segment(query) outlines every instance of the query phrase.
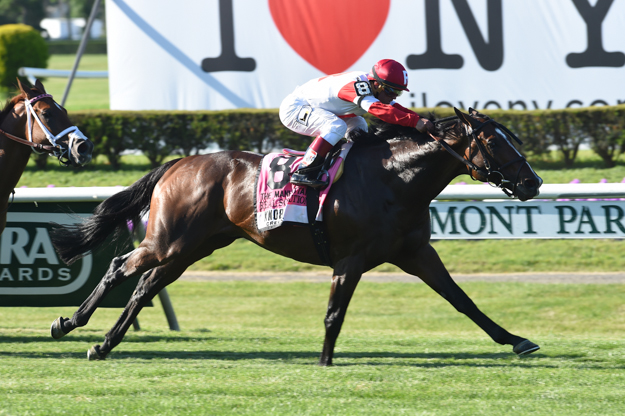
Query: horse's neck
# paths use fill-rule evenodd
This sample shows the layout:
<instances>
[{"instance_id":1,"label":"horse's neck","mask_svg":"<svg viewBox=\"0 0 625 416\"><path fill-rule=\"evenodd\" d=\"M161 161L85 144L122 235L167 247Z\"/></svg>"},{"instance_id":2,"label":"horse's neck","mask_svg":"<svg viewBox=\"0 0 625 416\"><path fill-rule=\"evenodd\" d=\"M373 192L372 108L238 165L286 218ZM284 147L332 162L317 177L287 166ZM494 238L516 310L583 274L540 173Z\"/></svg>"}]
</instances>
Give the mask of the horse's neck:
<instances>
[{"instance_id":1,"label":"horse's neck","mask_svg":"<svg viewBox=\"0 0 625 416\"><path fill-rule=\"evenodd\" d=\"M457 160L439 145L433 142L422 144L411 142L393 150L394 162L402 160L402 163L391 163L396 171L392 172L402 180L393 182L402 189L397 190L408 199L412 199L411 204L427 202L428 205L456 176L467 172L462 163Z\"/></svg>"},{"instance_id":2,"label":"horse's neck","mask_svg":"<svg viewBox=\"0 0 625 416\"><path fill-rule=\"evenodd\" d=\"M31 148L25 145L16 142L6 137L0 136L0 179L0 212L3 205L17 184L27 164L31 152ZM0 123L0 128L5 131L21 138L26 138L26 118L18 116L12 111L7 114Z\"/></svg>"}]
</instances>

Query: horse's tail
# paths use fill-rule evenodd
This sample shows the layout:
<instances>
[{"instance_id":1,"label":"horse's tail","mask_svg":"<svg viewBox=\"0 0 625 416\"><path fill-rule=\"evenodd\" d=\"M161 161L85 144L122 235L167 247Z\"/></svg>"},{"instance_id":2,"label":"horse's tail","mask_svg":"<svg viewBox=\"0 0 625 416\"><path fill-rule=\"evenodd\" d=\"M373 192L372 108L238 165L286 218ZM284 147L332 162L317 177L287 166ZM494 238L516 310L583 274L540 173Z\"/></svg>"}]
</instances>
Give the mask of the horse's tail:
<instances>
[{"instance_id":1,"label":"horse's tail","mask_svg":"<svg viewBox=\"0 0 625 416\"><path fill-rule=\"evenodd\" d=\"M150 172L126 189L108 198L97 206L92 217L79 224L64 226L54 223L50 235L53 244L62 260L68 265L83 257L90 251L100 246L110 235L114 233L113 242L125 234L129 220L137 224L143 214L148 211L153 191L156 185L165 173L176 163L182 159L177 159L168 162Z\"/></svg>"}]
</instances>

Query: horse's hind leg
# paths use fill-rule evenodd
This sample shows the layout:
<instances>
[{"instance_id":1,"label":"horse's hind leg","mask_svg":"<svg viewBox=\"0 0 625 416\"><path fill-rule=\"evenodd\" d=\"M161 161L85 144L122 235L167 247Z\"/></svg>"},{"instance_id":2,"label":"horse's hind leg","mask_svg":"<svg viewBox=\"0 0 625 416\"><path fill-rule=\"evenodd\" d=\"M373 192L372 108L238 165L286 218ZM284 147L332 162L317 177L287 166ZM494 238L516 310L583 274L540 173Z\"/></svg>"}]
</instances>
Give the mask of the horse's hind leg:
<instances>
[{"instance_id":1,"label":"horse's hind leg","mask_svg":"<svg viewBox=\"0 0 625 416\"><path fill-rule=\"evenodd\" d=\"M88 352L88 356L89 360L103 360L110 351L121 342L126 333L144 306L158 294L165 287L179 278L189 265L189 263L175 260L163 265L155 268L144 274L139 281L134 292L118 320L108 333L105 336L104 342L100 345L94 345Z\"/></svg>"},{"instance_id":2,"label":"horse's hind leg","mask_svg":"<svg viewBox=\"0 0 625 416\"><path fill-rule=\"evenodd\" d=\"M412 247L409 253L404 252L401 260L394 263L408 273L418 276L427 284L449 302L460 312L467 316L490 336L496 343L512 345L515 353L519 355L525 355L538 350L539 346L526 339L510 333L493 321L481 311L469 297L452 279L432 245L428 244L415 251Z\"/></svg>"},{"instance_id":3,"label":"horse's hind leg","mask_svg":"<svg viewBox=\"0 0 625 416\"><path fill-rule=\"evenodd\" d=\"M143 275L139 281L134 292L117 322L106 335L103 343L92 347L88 353L89 360L104 359L109 352L121 342L128 329L144 306L165 287L179 278L186 268L200 259L208 256L216 250L232 243L236 238L221 235L211 237L201 244L195 247L188 245L179 247L171 256L167 262L163 262L159 265ZM181 253L186 253L183 257Z\"/></svg>"},{"instance_id":4,"label":"horse's hind leg","mask_svg":"<svg viewBox=\"0 0 625 416\"><path fill-rule=\"evenodd\" d=\"M135 267L131 270L127 270L126 264L130 258L141 254L144 249L138 248L122 256L114 258L111 262L107 272L93 291L89 296L81 305L71 318L58 317L51 325L51 334L53 338L58 339L62 337L77 327L85 326L97 308L104 298L111 290L131 277L135 276L157 265L157 263L152 264L146 263L139 268Z\"/></svg>"}]
</instances>

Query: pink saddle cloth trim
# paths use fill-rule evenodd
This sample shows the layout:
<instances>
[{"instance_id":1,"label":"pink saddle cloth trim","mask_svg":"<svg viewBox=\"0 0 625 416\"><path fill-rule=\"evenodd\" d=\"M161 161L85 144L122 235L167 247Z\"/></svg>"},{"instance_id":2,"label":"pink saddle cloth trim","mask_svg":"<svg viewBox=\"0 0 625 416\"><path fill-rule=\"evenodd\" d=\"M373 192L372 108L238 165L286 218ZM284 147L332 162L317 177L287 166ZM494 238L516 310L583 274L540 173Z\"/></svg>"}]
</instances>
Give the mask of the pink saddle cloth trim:
<instances>
[{"instance_id":1,"label":"pink saddle cloth trim","mask_svg":"<svg viewBox=\"0 0 625 416\"><path fill-rule=\"evenodd\" d=\"M283 148L285 149L282 149L283 154L288 155L300 156L304 156L306 152L304 151L299 151L287 148Z\"/></svg>"},{"instance_id":2,"label":"pink saddle cloth trim","mask_svg":"<svg viewBox=\"0 0 625 416\"><path fill-rule=\"evenodd\" d=\"M259 231L265 231L277 228L285 222L290 222L308 224L307 207L307 187L294 185L289 182L290 175L285 175L287 170L291 173L296 171L303 157L292 155L283 151L283 153L272 153L265 156L262 160L256 187L255 204L256 223ZM341 164L354 143L348 142L343 145L337 160L328 172L331 184L319 193L319 208L316 215L316 221L323 221L323 206Z\"/></svg>"}]
</instances>

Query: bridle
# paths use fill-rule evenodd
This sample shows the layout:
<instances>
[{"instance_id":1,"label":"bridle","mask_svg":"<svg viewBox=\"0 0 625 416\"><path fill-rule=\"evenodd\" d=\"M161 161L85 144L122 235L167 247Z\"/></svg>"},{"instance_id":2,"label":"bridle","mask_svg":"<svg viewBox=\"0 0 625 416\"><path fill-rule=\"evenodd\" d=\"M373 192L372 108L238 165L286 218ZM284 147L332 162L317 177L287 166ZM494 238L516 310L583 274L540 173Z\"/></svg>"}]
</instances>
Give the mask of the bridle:
<instances>
[{"instance_id":1,"label":"bridle","mask_svg":"<svg viewBox=\"0 0 625 416\"><path fill-rule=\"evenodd\" d=\"M1 134L14 141L31 147L36 153L48 153L56 157L63 166L71 165L70 152L75 140L82 138L87 140L86 136L75 126L68 127L57 135L53 135L41 121L33 106L35 102L44 98L54 98L49 94L41 94L31 99L25 98L24 101L27 117L28 138L24 139L0 129ZM39 143L35 143L32 136L33 124L32 119L34 119L44 133L51 145L44 145ZM69 142L65 148L58 140L68 134ZM60 109L63 108L53 100L55 105Z\"/></svg>"},{"instance_id":2,"label":"bridle","mask_svg":"<svg viewBox=\"0 0 625 416\"><path fill-rule=\"evenodd\" d=\"M470 127L463 123L463 125L467 131L469 155L470 154L471 142L475 141L478 151L481 155L484 162L484 169L480 168L471 161L460 155L455 151L441 138L435 136L431 133L427 133L435 140L442 145L444 149L457 159L467 166L469 170L469 174L473 180L476 180L471 171L475 172L486 178L486 183L494 187L500 188L508 196L514 196L520 172L524 164L528 164L526 158L521 155L517 158L500 166L488 152L483 143L477 138L480 132L487 124L492 124L503 131L521 145L524 143L504 126L492 119L488 119L476 127ZM524 162L519 167L514 182L507 180L501 170L517 162ZM454 119L459 119L458 115L434 121L436 125ZM511 183L512 192L503 186Z\"/></svg>"}]
</instances>

